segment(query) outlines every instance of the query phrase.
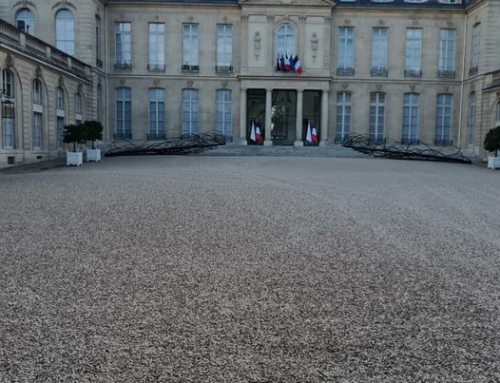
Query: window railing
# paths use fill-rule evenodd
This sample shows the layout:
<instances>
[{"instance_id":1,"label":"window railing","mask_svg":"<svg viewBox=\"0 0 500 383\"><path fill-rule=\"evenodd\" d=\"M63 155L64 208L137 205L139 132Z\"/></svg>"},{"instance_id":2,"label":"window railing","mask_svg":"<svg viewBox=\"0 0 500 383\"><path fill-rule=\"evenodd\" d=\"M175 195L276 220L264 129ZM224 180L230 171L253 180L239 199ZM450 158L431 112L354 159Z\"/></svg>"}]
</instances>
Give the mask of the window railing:
<instances>
[{"instance_id":1,"label":"window railing","mask_svg":"<svg viewBox=\"0 0 500 383\"><path fill-rule=\"evenodd\" d=\"M216 65L215 69L217 73L218 72L232 72L233 70L233 66L231 65Z\"/></svg>"},{"instance_id":2,"label":"window railing","mask_svg":"<svg viewBox=\"0 0 500 383\"><path fill-rule=\"evenodd\" d=\"M386 141L386 139L384 138L368 138L368 144L371 145L385 145Z\"/></svg>"},{"instance_id":3,"label":"window railing","mask_svg":"<svg viewBox=\"0 0 500 383\"><path fill-rule=\"evenodd\" d=\"M121 132L119 133L114 133L114 135L113 136L115 140L123 140L132 139L132 133L129 133Z\"/></svg>"},{"instance_id":4,"label":"window railing","mask_svg":"<svg viewBox=\"0 0 500 383\"><path fill-rule=\"evenodd\" d=\"M456 72L453 70L438 70L438 77L441 78L455 78L456 76Z\"/></svg>"},{"instance_id":5,"label":"window railing","mask_svg":"<svg viewBox=\"0 0 500 383\"><path fill-rule=\"evenodd\" d=\"M452 146L453 144L453 140L449 139L435 138L434 143L435 146Z\"/></svg>"},{"instance_id":6,"label":"window railing","mask_svg":"<svg viewBox=\"0 0 500 383\"><path fill-rule=\"evenodd\" d=\"M103 60L99 58L96 58L96 66L99 68L103 68Z\"/></svg>"},{"instance_id":7,"label":"window railing","mask_svg":"<svg viewBox=\"0 0 500 383\"><path fill-rule=\"evenodd\" d=\"M132 70L132 64L129 62L115 62L114 67L115 70Z\"/></svg>"},{"instance_id":8,"label":"window railing","mask_svg":"<svg viewBox=\"0 0 500 383\"><path fill-rule=\"evenodd\" d=\"M182 70L185 71L199 71L199 65L193 65L183 64L182 66Z\"/></svg>"},{"instance_id":9,"label":"window railing","mask_svg":"<svg viewBox=\"0 0 500 383\"><path fill-rule=\"evenodd\" d=\"M469 75L474 75L478 73L478 66L474 66L470 68L469 71Z\"/></svg>"},{"instance_id":10,"label":"window railing","mask_svg":"<svg viewBox=\"0 0 500 383\"><path fill-rule=\"evenodd\" d=\"M147 64L147 70L150 71L164 72L166 69L166 65L164 64Z\"/></svg>"},{"instance_id":11,"label":"window railing","mask_svg":"<svg viewBox=\"0 0 500 383\"><path fill-rule=\"evenodd\" d=\"M500 70L498 70L492 73L492 82L493 84L497 84L500 83Z\"/></svg>"},{"instance_id":12,"label":"window railing","mask_svg":"<svg viewBox=\"0 0 500 383\"><path fill-rule=\"evenodd\" d=\"M352 76L356 73L355 72L354 68L350 67L352 68L337 68L337 75L340 76Z\"/></svg>"},{"instance_id":13,"label":"window railing","mask_svg":"<svg viewBox=\"0 0 500 383\"><path fill-rule=\"evenodd\" d=\"M148 134L147 135L147 139L150 140L166 140L166 135L163 133L150 133Z\"/></svg>"},{"instance_id":14,"label":"window railing","mask_svg":"<svg viewBox=\"0 0 500 383\"><path fill-rule=\"evenodd\" d=\"M405 69L404 72L404 77L422 77L422 70L409 69Z\"/></svg>"},{"instance_id":15,"label":"window railing","mask_svg":"<svg viewBox=\"0 0 500 383\"><path fill-rule=\"evenodd\" d=\"M388 76L388 70L387 68L379 67L372 67L370 71L370 75L373 76Z\"/></svg>"},{"instance_id":16,"label":"window railing","mask_svg":"<svg viewBox=\"0 0 500 383\"><path fill-rule=\"evenodd\" d=\"M402 138L401 140L401 144L404 145L419 145L420 143L419 139L415 138Z\"/></svg>"}]
</instances>

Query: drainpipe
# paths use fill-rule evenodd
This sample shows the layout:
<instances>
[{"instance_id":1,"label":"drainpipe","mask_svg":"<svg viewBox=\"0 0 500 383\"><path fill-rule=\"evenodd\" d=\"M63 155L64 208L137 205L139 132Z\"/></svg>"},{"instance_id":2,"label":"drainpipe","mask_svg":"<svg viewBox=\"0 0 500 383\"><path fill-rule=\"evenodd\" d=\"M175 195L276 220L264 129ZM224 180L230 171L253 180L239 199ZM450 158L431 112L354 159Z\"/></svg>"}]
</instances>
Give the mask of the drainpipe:
<instances>
[{"instance_id":1,"label":"drainpipe","mask_svg":"<svg viewBox=\"0 0 500 383\"><path fill-rule=\"evenodd\" d=\"M105 113L105 126L107 126L107 142L109 142L109 133L110 129L109 124L109 112L108 114L109 109L108 105L109 99L109 93L108 74L107 65L109 65L108 60L109 62L108 54L109 50L108 25L108 20L107 15L108 11L107 8L107 4L104 4L105 36L105 52L104 56L107 60L103 63L104 75L105 90L106 98L105 96L106 102L106 107L102 109L102 105L103 99L100 100L101 104L101 110L104 109ZM101 96L102 98L102 93Z\"/></svg>"},{"instance_id":2,"label":"drainpipe","mask_svg":"<svg viewBox=\"0 0 500 383\"><path fill-rule=\"evenodd\" d=\"M463 118L463 112L464 90L465 69L466 61L466 45L467 37L468 19L468 15L466 12L465 17L465 21L463 37L463 49L462 72L461 79L460 102L459 120L458 141L458 148L461 148L461 142Z\"/></svg>"}]
</instances>

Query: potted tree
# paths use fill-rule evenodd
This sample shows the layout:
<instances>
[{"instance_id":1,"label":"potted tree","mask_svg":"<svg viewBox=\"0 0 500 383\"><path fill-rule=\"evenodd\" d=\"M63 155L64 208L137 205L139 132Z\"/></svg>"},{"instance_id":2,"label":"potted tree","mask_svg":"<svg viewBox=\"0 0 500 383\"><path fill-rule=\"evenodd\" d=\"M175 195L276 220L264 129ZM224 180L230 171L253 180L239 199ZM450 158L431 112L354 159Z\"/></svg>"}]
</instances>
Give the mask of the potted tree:
<instances>
[{"instance_id":1,"label":"potted tree","mask_svg":"<svg viewBox=\"0 0 500 383\"><path fill-rule=\"evenodd\" d=\"M486 135L484 140L483 147L486 151L490 152L494 152L494 156L490 156L488 159L488 169L496 169L500 168L500 157L498 157L498 152L500 149L500 126L497 126L489 131Z\"/></svg>"},{"instance_id":2,"label":"potted tree","mask_svg":"<svg viewBox=\"0 0 500 383\"><path fill-rule=\"evenodd\" d=\"M84 142L85 138L85 134L84 129L81 124L78 125L73 124L64 126L63 142L70 144L73 144L73 150L72 152L68 150L66 154L66 165L68 166L73 165L77 166L81 166L83 162L83 158L81 150L77 151L76 144Z\"/></svg>"},{"instance_id":3,"label":"potted tree","mask_svg":"<svg viewBox=\"0 0 500 383\"><path fill-rule=\"evenodd\" d=\"M103 133L103 127L101 123L102 122L90 120L92 121L85 121L84 125L85 137L85 141L91 141L92 145L92 149L86 148L86 160L90 161L101 162L101 149L95 145L97 140L101 140L103 136L102 131Z\"/></svg>"}]
</instances>

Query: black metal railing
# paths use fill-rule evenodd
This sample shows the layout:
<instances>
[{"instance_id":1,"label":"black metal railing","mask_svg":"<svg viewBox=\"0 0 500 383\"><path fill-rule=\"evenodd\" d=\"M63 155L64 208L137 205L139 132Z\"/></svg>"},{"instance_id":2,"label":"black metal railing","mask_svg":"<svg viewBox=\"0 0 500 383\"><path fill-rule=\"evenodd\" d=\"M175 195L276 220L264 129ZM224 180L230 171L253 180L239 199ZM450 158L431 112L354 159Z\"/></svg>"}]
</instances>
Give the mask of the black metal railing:
<instances>
[{"instance_id":1,"label":"black metal railing","mask_svg":"<svg viewBox=\"0 0 500 383\"><path fill-rule=\"evenodd\" d=\"M217 73L218 72L232 72L233 70L233 66L231 65L216 65L215 69Z\"/></svg>"},{"instance_id":2,"label":"black metal railing","mask_svg":"<svg viewBox=\"0 0 500 383\"><path fill-rule=\"evenodd\" d=\"M166 65L164 64L147 64L147 70L150 71L164 72L166 69Z\"/></svg>"},{"instance_id":3,"label":"black metal railing","mask_svg":"<svg viewBox=\"0 0 500 383\"><path fill-rule=\"evenodd\" d=\"M420 140L416 138L402 138L401 140L401 144L404 145L418 145L420 144Z\"/></svg>"},{"instance_id":4,"label":"black metal railing","mask_svg":"<svg viewBox=\"0 0 500 383\"><path fill-rule=\"evenodd\" d=\"M199 71L199 65L193 65L183 64L182 66L182 70L185 71Z\"/></svg>"},{"instance_id":5,"label":"black metal railing","mask_svg":"<svg viewBox=\"0 0 500 383\"><path fill-rule=\"evenodd\" d=\"M151 133L147 134L147 139L150 140L164 140L166 139L166 135L163 133Z\"/></svg>"},{"instance_id":6,"label":"black metal railing","mask_svg":"<svg viewBox=\"0 0 500 383\"><path fill-rule=\"evenodd\" d=\"M422 70L409 69L405 69L404 72L404 77L422 77Z\"/></svg>"},{"instance_id":7,"label":"black metal railing","mask_svg":"<svg viewBox=\"0 0 500 383\"><path fill-rule=\"evenodd\" d=\"M103 67L103 60L99 58L96 58L96 65L97 67L102 69Z\"/></svg>"},{"instance_id":8,"label":"black metal railing","mask_svg":"<svg viewBox=\"0 0 500 383\"><path fill-rule=\"evenodd\" d=\"M453 144L453 140L449 139L435 138L434 143L435 146L452 146Z\"/></svg>"},{"instance_id":9,"label":"black metal railing","mask_svg":"<svg viewBox=\"0 0 500 383\"><path fill-rule=\"evenodd\" d=\"M354 76L355 72L354 68L337 68L337 72L336 70L338 76Z\"/></svg>"},{"instance_id":10,"label":"black metal railing","mask_svg":"<svg viewBox=\"0 0 500 383\"><path fill-rule=\"evenodd\" d=\"M128 140L132 139L132 133L129 133L121 132L119 133L114 133L113 137L114 137L115 140Z\"/></svg>"},{"instance_id":11,"label":"black metal railing","mask_svg":"<svg viewBox=\"0 0 500 383\"><path fill-rule=\"evenodd\" d=\"M114 67L115 70L132 70L132 64L128 62L115 62Z\"/></svg>"},{"instance_id":12,"label":"black metal railing","mask_svg":"<svg viewBox=\"0 0 500 383\"><path fill-rule=\"evenodd\" d=\"M474 75L478 73L478 66L474 66L470 68L469 71L469 75Z\"/></svg>"},{"instance_id":13,"label":"black metal railing","mask_svg":"<svg viewBox=\"0 0 500 383\"><path fill-rule=\"evenodd\" d=\"M456 76L456 72L453 70L438 70L438 77L441 78L455 78Z\"/></svg>"},{"instance_id":14,"label":"black metal railing","mask_svg":"<svg viewBox=\"0 0 500 383\"><path fill-rule=\"evenodd\" d=\"M388 70L387 68L373 67L372 67L370 71L370 75L373 76L381 76L385 77L388 76Z\"/></svg>"}]
</instances>

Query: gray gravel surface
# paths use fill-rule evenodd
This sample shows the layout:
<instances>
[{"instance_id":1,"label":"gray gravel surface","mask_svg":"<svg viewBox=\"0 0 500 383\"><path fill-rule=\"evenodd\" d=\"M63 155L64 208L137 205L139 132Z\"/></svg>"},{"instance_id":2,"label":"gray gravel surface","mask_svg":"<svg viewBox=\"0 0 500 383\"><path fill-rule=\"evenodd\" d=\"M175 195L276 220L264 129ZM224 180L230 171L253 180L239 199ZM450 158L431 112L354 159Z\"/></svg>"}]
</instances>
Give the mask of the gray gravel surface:
<instances>
[{"instance_id":1,"label":"gray gravel surface","mask_svg":"<svg viewBox=\"0 0 500 383\"><path fill-rule=\"evenodd\" d=\"M367 159L253 157L168 157L107 158L101 164L89 163L80 168L57 168L34 173L0 175L0 382L226 382L230 383L381 382L500 382L500 172L465 165Z\"/></svg>"}]
</instances>

